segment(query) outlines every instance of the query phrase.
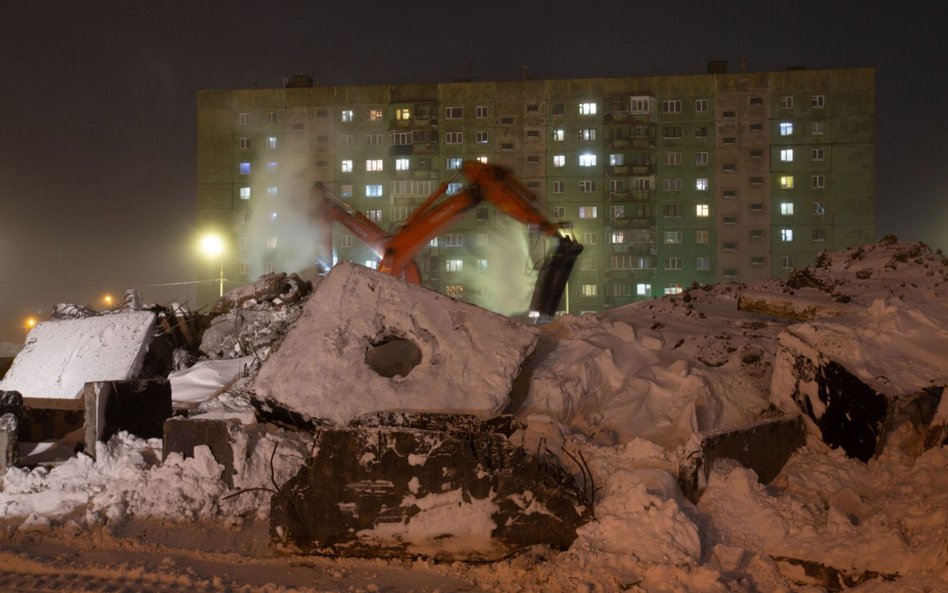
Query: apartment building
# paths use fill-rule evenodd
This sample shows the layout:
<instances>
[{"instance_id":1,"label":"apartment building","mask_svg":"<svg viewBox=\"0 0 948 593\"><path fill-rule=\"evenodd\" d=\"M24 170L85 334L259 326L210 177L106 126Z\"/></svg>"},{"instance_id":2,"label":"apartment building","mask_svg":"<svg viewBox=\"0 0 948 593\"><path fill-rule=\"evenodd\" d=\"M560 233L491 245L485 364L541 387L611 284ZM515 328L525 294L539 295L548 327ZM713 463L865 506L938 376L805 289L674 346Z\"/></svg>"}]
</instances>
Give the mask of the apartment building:
<instances>
[{"instance_id":1,"label":"apartment building","mask_svg":"<svg viewBox=\"0 0 948 593\"><path fill-rule=\"evenodd\" d=\"M819 252L874 240L875 72L870 68L727 73L723 63L711 62L707 73L688 75L320 87L308 76L289 77L282 88L207 90L198 92L198 224L229 236L224 268L228 287L244 283L267 271L294 271L331 258L375 266L377 255L339 224L332 230L332 255L316 249L322 241L308 221L308 190L314 180L391 232L443 181L450 181L449 194L459 191L465 181L456 175L463 160L477 159L506 166L536 197L550 219L570 222L568 232L585 245L560 308L576 315L681 291L695 282L748 281L784 276L811 263ZM507 313L525 310L536 267L551 244L488 204L481 204L422 249L416 258L426 285L443 293ZM208 285L198 292L201 305L215 299L217 287Z\"/></svg>"}]
</instances>

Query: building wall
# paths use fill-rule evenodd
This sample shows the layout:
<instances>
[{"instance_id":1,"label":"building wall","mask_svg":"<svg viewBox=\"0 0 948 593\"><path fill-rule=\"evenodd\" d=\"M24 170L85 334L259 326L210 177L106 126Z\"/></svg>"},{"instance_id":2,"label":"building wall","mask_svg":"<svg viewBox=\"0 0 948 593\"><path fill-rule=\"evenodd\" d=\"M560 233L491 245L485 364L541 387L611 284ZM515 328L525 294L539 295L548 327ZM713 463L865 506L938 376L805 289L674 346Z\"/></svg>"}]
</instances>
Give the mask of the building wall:
<instances>
[{"instance_id":1,"label":"building wall","mask_svg":"<svg viewBox=\"0 0 948 593\"><path fill-rule=\"evenodd\" d=\"M595 311L681 290L694 283L781 277L812 262L818 251L874 240L874 69L849 69L580 79L322 87L295 76L285 88L199 91L198 96L198 223L222 231L231 237L224 263L229 288L270 270L293 271L336 257L371 265L378 257L343 228L334 228L330 244L309 225L306 196L313 181L321 181L342 199L391 231L465 160L482 159L507 167L534 193L551 218L569 222L569 232L585 245L561 306L573 313ZM447 294L512 314L526 306L535 270L551 244L484 203L425 247L415 256L427 285ZM216 284L198 291L202 305L216 297ZM216 277L216 263L208 261L208 278Z\"/></svg>"}]
</instances>

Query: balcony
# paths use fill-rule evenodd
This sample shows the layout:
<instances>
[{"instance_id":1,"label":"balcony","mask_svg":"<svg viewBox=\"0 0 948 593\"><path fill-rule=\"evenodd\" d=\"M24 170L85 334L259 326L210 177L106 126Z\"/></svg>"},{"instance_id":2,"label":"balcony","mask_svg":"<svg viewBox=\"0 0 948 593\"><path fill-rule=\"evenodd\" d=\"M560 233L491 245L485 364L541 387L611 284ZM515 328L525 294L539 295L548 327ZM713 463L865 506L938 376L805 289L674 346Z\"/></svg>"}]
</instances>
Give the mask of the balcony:
<instances>
[{"instance_id":1,"label":"balcony","mask_svg":"<svg viewBox=\"0 0 948 593\"><path fill-rule=\"evenodd\" d=\"M392 145L389 150L390 156L407 156L415 154L414 145Z\"/></svg>"},{"instance_id":2,"label":"balcony","mask_svg":"<svg viewBox=\"0 0 948 593\"><path fill-rule=\"evenodd\" d=\"M628 175L630 168L628 165L612 165L607 167L607 174L614 175Z\"/></svg>"},{"instance_id":3,"label":"balcony","mask_svg":"<svg viewBox=\"0 0 948 593\"><path fill-rule=\"evenodd\" d=\"M633 149L647 150L655 148L655 139L648 137L641 136L643 137L636 137L631 140L631 145Z\"/></svg>"},{"instance_id":4,"label":"balcony","mask_svg":"<svg viewBox=\"0 0 948 593\"><path fill-rule=\"evenodd\" d=\"M640 165L632 165L632 171L633 175L638 176L643 176L650 175L654 174L654 167L650 164L644 164Z\"/></svg>"},{"instance_id":5,"label":"balcony","mask_svg":"<svg viewBox=\"0 0 948 593\"><path fill-rule=\"evenodd\" d=\"M631 221L631 226L634 228L654 228L656 225L656 221L654 217L634 217L630 219Z\"/></svg>"},{"instance_id":6,"label":"balcony","mask_svg":"<svg viewBox=\"0 0 948 593\"><path fill-rule=\"evenodd\" d=\"M628 138L614 138L610 140L610 147L614 149L619 149L626 148L630 146L631 142Z\"/></svg>"},{"instance_id":7,"label":"balcony","mask_svg":"<svg viewBox=\"0 0 948 593\"><path fill-rule=\"evenodd\" d=\"M630 114L627 112L613 112L605 114L604 119L606 123L614 122L615 123L624 123L630 121Z\"/></svg>"}]
</instances>

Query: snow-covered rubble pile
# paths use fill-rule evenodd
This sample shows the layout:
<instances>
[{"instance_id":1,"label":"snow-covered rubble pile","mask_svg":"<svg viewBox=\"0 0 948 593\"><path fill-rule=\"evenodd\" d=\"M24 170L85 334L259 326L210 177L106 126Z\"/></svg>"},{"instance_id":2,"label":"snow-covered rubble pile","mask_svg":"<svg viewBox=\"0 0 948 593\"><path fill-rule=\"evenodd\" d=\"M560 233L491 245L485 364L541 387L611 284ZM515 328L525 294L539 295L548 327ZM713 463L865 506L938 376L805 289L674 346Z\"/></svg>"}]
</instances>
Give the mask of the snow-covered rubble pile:
<instances>
[{"instance_id":1,"label":"snow-covered rubble pile","mask_svg":"<svg viewBox=\"0 0 948 593\"><path fill-rule=\"evenodd\" d=\"M553 593L579 591L822 591L826 584L810 588L801 563L822 564L856 584L855 591L948 591L948 447L939 444L913 457L893 448L864 464L830 448L814 433L773 482L763 487L750 470L722 461L711 467L708 485L697 505L684 498L676 480L682 447L698 432L739 428L771 412L771 392L781 333L826 333L835 353L867 376L885 374L893 385L914 374L930 385L945 379L944 319L948 319L948 261L922 245L887 241L824 255L818 264L783 281L693 287L682 294L579 317L566 316L540 329L518 328L515 352L525 356L539 336L508 409L532 427L522 436L526 448L546 446L586 461L597 492L596 519L581 528L570 550L557 555L541 550L487 565L442 565L437 569L465 579L485 590ZM337 292L324 304L308 301L295 338L288 334L270 358L279 362L258 386L305 408L293 390L323 382L342 400L325 397L307 411L342 422L354 414L350 401L368 400L390 409L401 398L429 395L415 390L450 390L455 398L483 387L488 364L509 364L512 359L487 326L437 318L437 300L418 307L380 285L374 290ZM203 452L186 461L176 456L159 465L153 444L127 437L117 439L93 461L82 455L52 470L12 470L0 479L0 519L9 529L56 528L72 521L81 527L141 516L214 520L229 516L266 516L269 493L255 490L226 499L218 465ZM410 382L411 376L372 378L361 391L340 379L358 363L365 367L365 344L395 327L422 346L425 315L435 327L463 327L482 356L475 365L435 358L458 373L458 383ZM237 488L270 487L270 456L282 435L262 437L238 480ZM795 310L832 310L804 321L737 308L742 293L781 298ZM310 452L302 443L277 447L276 483L284 483ZM304 348L310 357L307 368L292 365L293 348ZM338 309L347 310L351 322L339 325ZM321 373L320 360L340 364ZM507 392L489 394L499 402L506 401Z\"/></svg>"}]
</instances>

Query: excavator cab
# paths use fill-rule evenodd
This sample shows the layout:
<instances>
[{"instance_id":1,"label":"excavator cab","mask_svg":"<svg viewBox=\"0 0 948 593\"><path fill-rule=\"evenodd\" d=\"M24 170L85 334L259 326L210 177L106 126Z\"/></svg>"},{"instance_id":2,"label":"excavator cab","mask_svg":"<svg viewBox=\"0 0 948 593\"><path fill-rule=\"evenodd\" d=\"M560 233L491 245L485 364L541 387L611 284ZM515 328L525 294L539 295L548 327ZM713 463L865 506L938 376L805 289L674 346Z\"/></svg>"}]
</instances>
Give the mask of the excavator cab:
<instances>
[{"instance_id":1,"label":"excavator cab","mask_svg":"<svg viewBox=\"0 0 948 593\"><path fill-rule=\"evenodd\" d=\"M554 253L545 258L540 268L537 280L531 300L529 311L530 317L536 322L546 321L554 317L576 261L583 249L583 245L562 234L559 238L559 243Z\"/></svg>"}]
</instances>

